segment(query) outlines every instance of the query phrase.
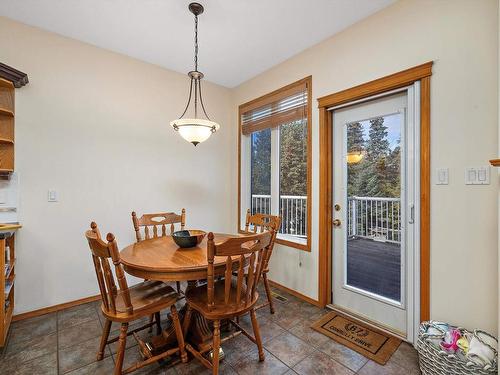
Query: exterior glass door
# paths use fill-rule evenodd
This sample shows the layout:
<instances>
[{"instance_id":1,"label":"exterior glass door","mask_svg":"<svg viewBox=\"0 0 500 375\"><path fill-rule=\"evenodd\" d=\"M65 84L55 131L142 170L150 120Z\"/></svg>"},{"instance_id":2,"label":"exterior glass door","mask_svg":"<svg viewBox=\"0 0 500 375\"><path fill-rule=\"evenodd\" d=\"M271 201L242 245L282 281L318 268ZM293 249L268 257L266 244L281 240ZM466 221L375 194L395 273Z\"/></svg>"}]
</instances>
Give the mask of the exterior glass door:
<instances>
[{"instance_id":1,"label":"exterior glass door","mask_svg":"<svg viewBox=\"0 0 500 375\"><path fill-rule=\"evenodd\" d=\"M333 305L405 336L407 329L407 292L409 284L407 268L407 253L414 248L408 243L407 228L410 221L409 194L413 194L413 187L408 188L412 181L408 177L413 168L408 157L408 132L407 109L407 91L338 109L333 112L334 140L333 169L334 182L333 201L334 205L333 219L333 260L332 295Z\"/></svg>"}]
</instances>

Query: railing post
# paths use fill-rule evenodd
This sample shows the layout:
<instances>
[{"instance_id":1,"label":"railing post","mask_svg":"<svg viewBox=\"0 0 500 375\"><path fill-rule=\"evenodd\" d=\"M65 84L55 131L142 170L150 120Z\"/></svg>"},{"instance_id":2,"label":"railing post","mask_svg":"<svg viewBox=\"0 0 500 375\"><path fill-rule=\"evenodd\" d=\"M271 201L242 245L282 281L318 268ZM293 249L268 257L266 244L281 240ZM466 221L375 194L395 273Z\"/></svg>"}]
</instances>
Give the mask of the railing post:
<instances>
[{"instance_id":1,"label":"railing post","mask_svg":"<svg viewBox=\"0 0 500 375\"><path fill-rule=\"evenodd\" d=\"M352 234L355 238L357 235L357 217L356 213L357 207L357 201L356 197L353 197L351 201L351 209L352 215L351 213L352 220L352 224L351 222L352 228Z\"/></svg>"}]
</instances>

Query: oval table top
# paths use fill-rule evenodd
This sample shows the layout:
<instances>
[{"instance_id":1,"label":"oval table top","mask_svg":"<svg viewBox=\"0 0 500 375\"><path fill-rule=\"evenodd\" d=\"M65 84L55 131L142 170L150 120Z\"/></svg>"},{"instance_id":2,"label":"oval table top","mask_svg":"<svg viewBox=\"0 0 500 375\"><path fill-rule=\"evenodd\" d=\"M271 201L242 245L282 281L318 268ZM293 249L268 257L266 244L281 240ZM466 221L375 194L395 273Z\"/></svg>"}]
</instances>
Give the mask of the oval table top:
<instances>
[{"instance_id":1,"label":"oval table top","mask_svg":"<svg viewBox=\"0 0 500 375\"><path fill-rule=\"evenodd\" d=\"M207 235L198 246L191 248L179 248L170 235L146 240L125 247L120 253L121 261L126 272L134 276L146 279L165 281L193 281L207 278L207 270L208 266L207 255ZM226 257L215 257L214 264L215 268L214 270L215 274L223 274L225 269ZM215 244L223 242L230 237L241 236L239 235L233 235L214 233Z\"/></svg>"}]
</instances>

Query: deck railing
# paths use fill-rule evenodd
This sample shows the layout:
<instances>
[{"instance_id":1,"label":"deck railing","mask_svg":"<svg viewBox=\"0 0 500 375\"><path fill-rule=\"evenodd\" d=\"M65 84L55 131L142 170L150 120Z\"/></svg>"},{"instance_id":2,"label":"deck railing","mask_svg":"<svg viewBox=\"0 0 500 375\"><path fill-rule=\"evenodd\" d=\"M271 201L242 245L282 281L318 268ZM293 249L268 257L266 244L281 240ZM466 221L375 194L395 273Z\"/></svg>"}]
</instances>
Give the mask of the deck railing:
<instances>
[{"instance_id":1,"label":"deck railing","mask_svg":"<svg viewBox=\"0 0 500 375\"><path fill-rule=\"evenodd\" d=\"M351 238L356 237L373 239L386 242L401 243L401 210L399 198L372 197L350 197L348 200L348 236ZM280 212L282 219L280 233L301 237L305 237L307 233L307 196L293 196L285 195L280 197ZM259 213L271 214L271 195L252 195L251 200L251 209L252 213Z\"/></svg>"},{"instance_id":2,"label":"deck railing","mask_svg":"<svg viewBox=\"0 0 500 375\"><path fill-rule=\"evenodd\" d=\"M270 214L271 210L271 196L269 195L252 195L251 204L251 208L252 214L259 213L266 214Z\"/></svg>"},{"instance_id":3,"label":"deck railing","mask_svg":"<svg viewBox=\"0 0 500 375\"><path fill-rule=\"evenodd\" d=\"M386 242L401 243L401 207L399 198L369 197L348 197L348 234L350 238L357 237L373 239Z\"/></svg>"},{"instance_id":4,"label":"deck railing","mask_svg":"<svg viewBox=\"0 0 500 375\"><path fill-rule=\"evenodd\" d=\"M300 237L306 237L307 233L307 196L298 196L284 195L280 197L280 211L282 222L279 233ZM271 195L252 195L251 200L251 209L252 213L256 213L271 214Z\"/></svg>"}]
</instances>

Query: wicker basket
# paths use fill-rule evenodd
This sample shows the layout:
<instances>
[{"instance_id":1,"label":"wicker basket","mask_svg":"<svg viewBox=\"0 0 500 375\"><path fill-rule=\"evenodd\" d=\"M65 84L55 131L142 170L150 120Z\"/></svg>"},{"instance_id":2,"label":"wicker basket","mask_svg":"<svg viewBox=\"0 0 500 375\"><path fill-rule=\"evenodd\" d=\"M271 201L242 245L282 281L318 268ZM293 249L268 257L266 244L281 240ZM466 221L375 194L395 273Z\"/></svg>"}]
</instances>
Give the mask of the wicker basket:
<instances>
[{"instance_id":1,"label":"wicker basket","mask_svg":"<svg viewBox=\"0 0 500 375\"><path fill-rule=\"evenodd\" d=\"M443 331L438 327L444 323L430 321L423 322L420 326L417 344L417 349L419 356L420 369L423 375L490 375L498 373L497 366L497 355L493 364L488 366L482 367L460 356L444 351L433 343L433 340L444 338L445 333L435 335L426 333L429 327L433 327L441 331ZM471 333L464 329L459 327L451 327L458 329L463 334L475 335L475 337L484 343L477 335L478 332L492 336L483 331L475 331ZM496 355L496 350L492 348Z\"/></svg>"}]
</instances>

